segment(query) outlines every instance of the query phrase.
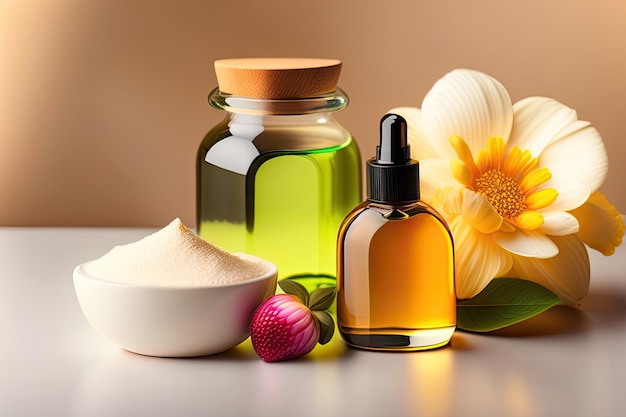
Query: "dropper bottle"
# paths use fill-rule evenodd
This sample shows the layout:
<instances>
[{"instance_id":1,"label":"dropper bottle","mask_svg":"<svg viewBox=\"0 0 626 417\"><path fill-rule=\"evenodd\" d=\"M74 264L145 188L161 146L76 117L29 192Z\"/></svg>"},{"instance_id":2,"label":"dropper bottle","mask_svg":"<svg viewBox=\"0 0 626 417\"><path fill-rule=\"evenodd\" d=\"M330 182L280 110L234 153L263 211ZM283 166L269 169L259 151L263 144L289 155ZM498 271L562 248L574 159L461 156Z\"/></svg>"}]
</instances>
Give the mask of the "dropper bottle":
<instances>
[{"instance_id":1,"label":"dropper bottle","mask_svg":"<svg viewBox=\"0 0 626 417\"><path fill-rule=\"evenodd\" d=\"M411 158L407 135L407 121L398 114L386 114L380 122L380 144L376 149L376 156L367 161L367 200L356 207L344 220L339 230L337 256L337 318L339 330L345 342L354 347L373 350L400 351L422 350L444 346L449 342L456 326L456 300L454 282L454 253L452 237L447 224L435 210L420 199L419 176L419 162Z\"/></svg>"}]
</instances>

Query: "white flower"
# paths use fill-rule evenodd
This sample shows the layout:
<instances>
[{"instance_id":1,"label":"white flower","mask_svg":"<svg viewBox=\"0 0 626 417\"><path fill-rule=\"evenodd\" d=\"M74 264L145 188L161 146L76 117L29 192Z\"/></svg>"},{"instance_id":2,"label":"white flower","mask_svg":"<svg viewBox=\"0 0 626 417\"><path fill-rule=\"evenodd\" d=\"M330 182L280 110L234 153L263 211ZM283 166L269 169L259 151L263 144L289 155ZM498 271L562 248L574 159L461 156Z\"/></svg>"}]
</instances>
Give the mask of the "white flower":
<instances>
[{"instance_id":1,"label":"white flower","mask_svg":"<svg viewBox=\"0 0 626 417\"><path fill-rule=\"evenodd\" d=\"M608 159L602 138L589 122L579 120L575 111L550 98L530 97L513 104L505 88L495 79L478 71L459 69L449 73L437 82L425 97L421 108L403 107L389 110L406 118L409 126L409 138L413 157L420 160L421 194L423 200L436 208L448 222L455 240L457 298L475 297L494 277L507 276L521 278L536 282L553 291L567 304L576 304L587 294L590 274L587 252L583 242L609 255L621 242L624 226L621 216L609 202L597 191L607 175ZM603 227L585 227L593 222Z\"/></svg>"}]
</instances>

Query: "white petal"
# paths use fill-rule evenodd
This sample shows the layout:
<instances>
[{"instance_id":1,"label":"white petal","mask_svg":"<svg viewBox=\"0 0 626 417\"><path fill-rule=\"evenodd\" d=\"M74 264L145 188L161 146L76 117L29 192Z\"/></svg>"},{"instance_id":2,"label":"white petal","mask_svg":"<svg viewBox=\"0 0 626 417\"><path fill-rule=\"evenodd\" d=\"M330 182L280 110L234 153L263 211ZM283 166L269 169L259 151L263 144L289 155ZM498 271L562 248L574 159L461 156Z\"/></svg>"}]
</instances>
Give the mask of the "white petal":
<instances>
[{"instance_id":1,"label":"white petal","mask_svg":"<svg viewBox=\"0 0 626 417\"><path fill-rule=\"evenodd\" d=\"M457 297L463 299L470 298L482 291L492 278L505 274L512 267L512 256L497 245L491 235L486 235L478 232L472 226L465 222L461 216L457 216L450 224L454 239L455 245L456 287Z\"/></svg>"},{"instance_id":2,"label":"white petal","mask_svg":"<svg viewBox=\"0 0 626 417\"><path fill-rule=\"evenodd\" d=\"M576 305L583 299L588 292L590 276L590 268L587 250L581 240L575 235L552 238L559 249L559 255L548 259L537 259L514 256L513 275L539 284L550 290L560 297L563 302L569 305Z\"/></svg>"},{"instance_id":3,"label":"white petal","mask_svg":"<svg viewBox=\"0 0 626 417\"><path fill-rule=\"evenodd\" d=\"M447 74L439 80L435 84L425 97L422 106L422 112L424 131L428 136L439 155L445 160L457 156L448 142L449 136L458 135L466 141L474 156L486 146L487 140L491 137L502 137L506 143L510 134L513 118L513 112L510 98L504 86L493 78L481 72L465 69L457 69Z\"/></svg>"},{"instance_id":4,"label":"white petal","mask_svg":"<svg viewBox=\"0 0 626 417\"><path fill-rule=\"evenodd\" d=\"M608 158L604 144L597 130L584 121L578 121L557 136L557 140L546 148L540 156L539 161L539 167L548 167L553 177L543 186L554 187L560 193L559 184L563 182L572 182L587 186L592 194L598 189L608 174Z\"/></svg>"},{"instance_id":5,"label":"white petal","mask_svg":"<svg viewBox=\"0 0 626 417\"><path fill-rule=\"evenodd\" d=\"M509 149L514 146L519 146L521 150L529 150L533 156L538 156L551 143L558 140L558 133L560 132L570 124L577 121L577 116L575 111L553 99L542 97L529 97L518 102L513 105L514 116L513 127L508 145Z\"/></svg>"},{"instance_id":6,"label":"white petal","mask_svg":"<svg viewBox=\"0 0 626 417\"><path fill-rule=\"evenodd\" d=\"M409 143L411 147L411 153L412 157L418 160L433 158L438 158L437 152L433 149L431 144L424 132L422 121L422 116L420 108L410 107L398 107L389 110L388 113L393 113L401 115L407 122L407 132Z\"/></svg>"},{"instance_id":7,"label":"white petal","mask_svg":"<svg viewBox=\"0 0 626 417\"><path fill-rule=\"evenodd\" d=\"M540 258L549 258L558 254L558 249L551 239L538 231L518 229L515 232L507 233L500 231L493 234L495 241L503 248L514 254L527 257Z\"/></svg>"},{"instance_id":8,"label":"white petal","mask_svg":"<svg viewBox=\"0 0 626 417\"><path fill-rule=\"evenodd\" d=\"M474 192L465 188L463 191L462 214L466 221L467 221L478 231L485 234L489 234L494 232L500 230L503 220L502 218L489 202L482 194Z\"/></svg>"},{"instance_id":9,"label":"white petal","mask_svg":"<svg viewBox=\"0 0 626 417\"><path fill-rule=\"evenodd\" d=\"M453 176L447 164L440 159L427 159L419 161L421 199L429 204L433 201L434 194L437 189L443 187L450 187L457 188L461 186L461 185Z\"/></svg>"},{"instance_id":10,"label":"white petal","mask_svg":"<svg viewBox=\"0 0 626 417\"><path fill-rule=\"evenodd\" d=\"M565 212L552 212L543 214L544 222L538 231L553 236L562 236L579 232L579 224L577 219L572 214Z\"/></svg>"},{"instance_id":11,"label":"white petal","mask_svg":"<svg viewBox=\"0 0 626 417\"><path fill-rule=\"evenodd\" d=\"M585 203L591 194L591 190L586 186L579 183L565 182L553 184L549 182L543 184L541 188L545 187L554 187L558 193L556 200L550 205L544 209L538 210L542 212L569 211L578 207Z\"/></svg>"}]
</instances>

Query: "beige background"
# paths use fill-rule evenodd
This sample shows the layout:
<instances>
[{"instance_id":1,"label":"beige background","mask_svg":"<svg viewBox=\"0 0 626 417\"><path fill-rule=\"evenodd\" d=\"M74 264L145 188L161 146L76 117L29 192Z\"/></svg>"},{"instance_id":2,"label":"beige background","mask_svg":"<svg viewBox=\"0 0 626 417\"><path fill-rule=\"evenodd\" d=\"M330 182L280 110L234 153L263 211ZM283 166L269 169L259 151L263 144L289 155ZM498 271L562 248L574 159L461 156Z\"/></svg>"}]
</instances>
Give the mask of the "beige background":
<instances>
[{"instance_id":1,"label":"beige background","mask_svg":"<svg viewBox=\"0 0 626 417\"><path fill-rule=\"evenodd\" d=\"M0 226L35 225L162 226L177 216L189 225L195 225L195 152L204 133L223 116L208 105L206 97L216 83L211 63L217 58L258 56L300 56L340 58L345 64L339 84L350 94L351 105L336 118L356 136L364 157L372 155L380 117L392 106L420 106L423 97L435 81L450 70L461 66L481 70L502 81L515 101L530 95L550 96L576 109L581 119L590 120L602 134L609 153L610 172L602 190L623 214L626 210L626 194L624 190L626 139L626 0L439 1L301 1L285 0L276 1L2 0L0 8Z\"/></svg>"}]
</instances>

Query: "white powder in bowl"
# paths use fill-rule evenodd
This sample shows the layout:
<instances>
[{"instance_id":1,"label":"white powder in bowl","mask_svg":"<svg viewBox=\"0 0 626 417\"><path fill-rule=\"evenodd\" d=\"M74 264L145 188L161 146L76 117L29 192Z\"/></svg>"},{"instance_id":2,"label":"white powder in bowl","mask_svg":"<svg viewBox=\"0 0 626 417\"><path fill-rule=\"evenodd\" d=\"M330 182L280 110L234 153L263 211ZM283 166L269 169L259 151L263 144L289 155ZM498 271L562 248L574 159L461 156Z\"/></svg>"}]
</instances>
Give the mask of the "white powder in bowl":
<instances>
[{"instance_id":1,"label":"white powder in bowl","mask_svg":"<svg viewBox=\"0 0 626 417\"><path fill-rule=\"evenodd\" d=\"M122 283L174 287L192 287L230 284L261 276L268 272L267 265L260 259L238 254L232 254L218 248L200 238L177 218L164 228L136 242L115 247L99 259L84 264L83 269L86 274L98 279Z\"/></svg>"}]
</instances>

